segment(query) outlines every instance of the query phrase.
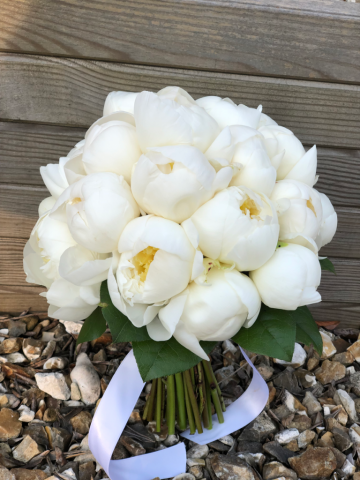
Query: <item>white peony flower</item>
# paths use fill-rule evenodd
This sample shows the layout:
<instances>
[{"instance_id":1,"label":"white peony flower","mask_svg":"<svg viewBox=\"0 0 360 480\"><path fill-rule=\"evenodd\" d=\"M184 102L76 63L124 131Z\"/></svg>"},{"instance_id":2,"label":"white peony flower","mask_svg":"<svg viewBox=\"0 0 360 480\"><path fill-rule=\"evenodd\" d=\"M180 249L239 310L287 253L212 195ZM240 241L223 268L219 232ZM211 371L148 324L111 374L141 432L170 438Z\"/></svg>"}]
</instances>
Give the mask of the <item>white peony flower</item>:
<instances>
[{"instance_id":1,"label":"white peony flower","mask_svg":"<svg viewBox=\"0 0 360 480\"><path fill-rule=\"evenodd\" d=\"M67 224L51 217L48 212L41 216L34 227L27 245L24 250L24 266L27 265L25 270L29 278L34 278L40 275L47 279L46 283L42 282L43 285L48 285L50 279L50 282L60 277L58 271L60 259L65 250L76 245L76 243L72 236ZM41 273L35 271L40 268ZM38 257L36 261L34 254ZM27 256L31 253L31 257Z\"/></svg>"},{"instance_id":2,"label":"white peony flower","mask_svg":"<svg viewBox=\"0 0 360 480\"><path fill-rule=\"evenodd\" d=\"M100 289L101 283L87 286L77 286L61 278L52 283L48 291L40 294L46 298L49 305L48 313L50 317L59 318L70 321L78 322L87 318L97 307L100 301Z\"/></svg>"},{"instance_id":3,"label":"white peony flower","mask_svg":"<svg viewBox=\"0 0 360 480\"><path fill-rule=\"evenodd\" d=\"M135 199L142 210L171 220L175 222L180 223L190 217L203 203L212 198L216 191L227 187L232 177L233 171L230 166L223 168L216 172L202 152L194 147L183 145L152 148L145 154L141 156L134 169L131 181L131 188Z\"/></svg>"},{"instance_id":4,"label":"white peony flower","mask_svg":"<svg viewBox=\"0 0 360 480\"><path fill-rule=\"evenodd\" d=\"M272 308L288 310L295 310L301 306L321 302L321 295L316 291L320 283L321 275L321 267L317 256L311 250L300 245L290 244L286 246L278 248L268 262L258 269L250 272L250 277L259 291L263 303Z\"/></svg>"},{"instance_id":5,"label":"white peony flower","mask_svg":"<svg viewBox=\"0 0 360 480\"><path fill-rule=\"evenodd\" d=\"M139 93L137 92L133 92L115 91L110 93L109 93L106 99L104 106L103 115L106 116L112 114L112 113L121 111L126 112L133 114L134 112L134 105L136 98Z\"/></svg>"},{"instance_id":6,"label":"white peony flower","mask_svg":"<svg viewBox=\"0 0 360 480\"><path fill-rule=\"evenodd\" d=\"M192 282L185 291L179 297L185 298L183 310L174 332L175 339L185 347L207 361L209 359L199 344L199 340L214 341L219 341L228 339L235 335L242 326L249 327L254 323L260 311L261 303L259 293L249 277L210 259L204 259L204 265L206 272L206 283ZM155 320L153 327L161 328L159 320ZM161 325L166 327L164 320Z\"/></svg>"},{"instance_id":7,"label":"white peony flower","mask_svg":"<svg viewBox=\"0 0 360 480\"><path fill-rule=\"evenodd\" d=\"M198 233L199 239L199 247L205 256L213 259L217 259L226 264L234 264L239 271L247 271L257 269L271 257L275 250L278 241L279 229L276 211L271 201L264 194L257 194L244 187L230 187L214 195L216 196L198 209L191 218L183 223L184 228L191 231L192 224Z\"/></svg>"},{"instance_id":8,"label":"white peony flower","mask_svg":"<svg viewBox=\"0 0 360 480\"><path fill-rule=\"evenodd\" d=\"M250 108L242 104L236 105L231 99L227 98L222 99L221 97L213 96L208 96L197 99L196 103L203 108L210 116L216 120L221 129L223 129L228 126L239 125L254 128L258 128L262 108L258 106L258 109Z\"/></svg>"},{"instance_id":9,"label":"white peony flower","mask_svg":"<svg viewBox=\"0 0 360 480\"><path fill-rule=\"evenodd\" d=\"M86 173L89 174L99 172L111 172L119 175L123 175L126 181L130 184L133 165L137 162L141 154L137 139L135 126L133 124L133 118L129 118L129 114L122 112L112 114L108 117L104 117L94 124L88 131L86 136L82 160Z\"/></svg>"},{"instance_id":10,"label":"white peony flower","mask_svg":"<svg viewBox=\"0 0 360 480\"><path fill-rule=\"evenodd\" d=\"M337 226L337 215L331 202L329 198L323 193L319 193L321 201L323 215L319 233L316 238L316 242L319 249L327 244L331 242L336 232Z\"/></svg>"},{"instance_id":11,"label":"white peony flower","mask_svg":"<svg viewBox=\"0 0 360 480\"><path fill-rule=\"evenodd\" d=\"M291 179L303 182L312 187L317 181L316 173L317 163L317 153L316 146L314 146L306 152L300 140L289 130L276 124L268 124L258 128L264 137L264 144L272 163L277 170L277 180Z\"/></svg>"},{"instance_id":12,"label":"white peony flower","mask_svg":"<svg viewBox=\"0 0 360 480\"><path fill-rule=\"evenodd\" d=\"M216 122L200 107L196 103L188 93L177 87L169 87L166 89L162 90L156 94L146 91L139 94L136 99L134 112L138 142L143 153L146 153L148 148L175 145L192 145L204 152L209 146L219 133L219 128Z\"/></svg>"},{"instance_id":13,"label":"white peony flower","mask_svg":"<svg viewBox=\"0 0 360 480\"><path fill-rule=\"evenodd\" d=\"M316 253L318 249L315 242L319 232L323 216L321 200L320 194L316 190L301 182L294 180L283 180L276 183L274 189L270 198L277 207L280 227L280 233L279 238L284 241L304 245L311 249Z\"/></svg>"},{"instance_id":14,"label":"white peony flower","mask_svg":"<svg viewBox=\"0 0 360 480\"><path fill-rule=\"evenodd\" d=\"M113 173L107 173L102 172L88 175L66 189L57 201L52 210L51 217L67 223L71 233L76 242L92 251L102 253L108 253L116 250L120 236L126 225L140 214L138 207L133 197L129 186L122 176L118 176Z\"/></svg>"}]
</instances>

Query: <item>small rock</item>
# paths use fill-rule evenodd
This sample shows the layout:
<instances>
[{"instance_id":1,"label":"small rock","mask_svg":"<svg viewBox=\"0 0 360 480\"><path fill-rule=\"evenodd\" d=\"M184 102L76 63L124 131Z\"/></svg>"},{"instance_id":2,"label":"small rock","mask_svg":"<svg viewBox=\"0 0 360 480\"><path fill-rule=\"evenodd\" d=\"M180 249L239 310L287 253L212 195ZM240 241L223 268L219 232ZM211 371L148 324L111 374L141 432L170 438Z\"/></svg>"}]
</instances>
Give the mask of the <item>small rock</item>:
<instances>
[{"instance_id":1,"label":"small rock","mask_svg":"<svg viewBox=\"0 0 360 480\"><path fill-rule=\"evenodd\" d=\"M98 399L100 395L100 379L98 375L91 362L85 353L81 353L77 358L76 365L70 374L72 382L76 383L79 388L81 395L82 401L86 404L94 404Z\"/></svg>"},{"instance_id":2,"label":"small rock","mask_svg":"<svg viewBox=\"0 0 360 480\"><path fill-rule=\"evenodd\" d=\"M58 372L52 373L39 373L35 374L35 379L40 390L44 391L53 397L60 400L68 400L70 397L70 391L67 385L63 374Z\"/></svg>"},{"instance_id":3,"label":"small rock","mask_svg":"<svg viewBox=\"0 0 360 480\"><path fill-rule=\"evenodd\" d=\"M35 456L41 453L36 442L29 436L25 436L21 443L17 445L13 452L13 457L17 460L26 463L32 459Z\"/></svg>"},{"instance_id":4,"label":"small rock","mask_svg":"<svg viewBox=\"0 0 360 480\"><path fill-rule=\"evenodd\" d=\"M345 366L340 363L335 361L325 360L322 364L321 368L315 372L317 380L321 382L324 385L344 378L346 374L346 370Z\"/></svg>"},{"instance_id":5,"label":"small rock","mask_svg":"<svg viewBox=\"0 0 360 480\"><path fill-rule=\"evenodd\" d=\"M296 439L295 439L286 444L286 448L291 451L294 452L298 452L299 450L299 448L298 443Z\"/></svg>"},{"instance_id":6,"label":"small rock","mask_svg":"<svg viewBox=\"0 0 360 480\"><path fill-rule=\"evenodd\" d=\"M179 437L176 435L169 435L164 441L164 445L168 447L170 447L177 444L179 441Z\"/></svg>"},{"instance_id":7,"label":"small rock","mask_svg":"<svg viewBox=\"0 0 360 480\"><path fill-rule=\"evenodd\" d=\"M358 340L350 346L347 350L351 353L357 362L360 362L360 340Z\"/></svg>"},{"instance_id":8,"label":"small rock","mask_svg":"<svg viewBox=\"0 0 360 480\"><path fill-rule=\"evenodd\" d=\"M206 445L196 445L186 452L186 457L189 458L199 458L204 459L208 456L209 452L209 447Z\"/></svg>"},{"instance_id":9,"label":"small rock","mask_svg":"<svg viewBox=\"0 0 360 480\"><path fill-rule=\"evenodd\" d=\"M119 460L124 459L129 457L129 453L121 443L119 438L119 440L113 452L111 459L114 460ZM86 449L89 450L89 448ZM84 437L87 438L89 437Z\"/></svg>"},{"instance_id":10,"label":"small rock","mask_svg":"<svg viewBox=\"0 0 360 480\"><path fill-rule=\"evenodd\" d=\"M123 435L119 438L121 443L132 455L136 456L145 454L146 452L145 448L138 442L135 440L125 435Z\"/></svg>"},{"instance_id":11,"label":"small rock","mask_svg":"<svg viewBox=\"0 0 360 480\"><path fill-rule=\"evenodd\" d=\"M351 420L351 421L355 422L358 420L354 401L350 396L345 390L340 390L340 388L337 392L339 396L341 402L349 416Z\"/></svg>"},{"instance_id":12,"label":"small rock","mask_svg":"<svg viewBox=\"0 0 360 480\"><path fill-rule=\"evenodd\" d=\"M354 474L356 470L356 469L355 465L351 463L347 458L341 468L341 470L342 474L346 477L348 477Z\"/></svg>"},{"instance_id":13,"label":"small rock","mask_svg":"<svg viewBox=\"0 0 360 480\"><path fill-rule=\"evenodd\" d=\"M47 343L54 340L55 333L54 332L42 331L42 335L40 341L44 343Z\"/></svg>"},{"instance_id":14,"label":"small rock","mask_svg":"<svg viewBox=\"0 0 360 480\"><path fill-rule=\"evenodd\" d=\"M10 354L16 352L17 352L21 349L23 342L24 341L20 338L9 338L4 340L4 341L0 343L0 354Z\"/></svg>"},{"instance_id":15,"label":"small rock","mask_svg":"<svg viewBox=\"0 0 360 480\"><path fill-rule=\"evenodd\" d=\"M265 443L263 446L263 450L267 453L275 458L281 463L287 463L289 459L295 455L295 453L291 451L286 448L282 447L279 443L275 441L270 441L272 442Z\"/></svg>"},{"instance_id":16,"label":"small rock","mask_svg":"<svg viewBox=\"0 0 360 480\"><path fill-rule=\"evenodd\" d=\"M277 375L275 377L273 381L274 385L285 390L294 394L301 394L302 391L298 384L298 381L296 377L295 373L291 367L287 367L284 371Z\"/></svg>"},{"instance_id":17,"label":"small rock","mask_svg":"<svg viewBox=\"0 0 360 480\"><path fill-rule=\"evenodd\" d=\"M211 460L211 465L217 477L226 480L235 480L239 479L244 480L256 480L258 479L257 475L251 467L244 461L239 458L235 457L227 456L216 454Z\"/></svg>"},{"instance_id":18,"label":"small rock","mask_svg":"<svg viewBox=\"0 0 360 480\"><path fill-rule=\"evenodd\" d=\"M284 466L278 462L274 461L269 463L268 463L263 466L263 471L262 475L264 480L275 480L281 477L285 477L288 479L297 480L297 476L294 471Z\"/></svg>"},{"instance_id":19,"label":"small rock","mask_svg":"<svg viewBox=\"0 0 360 480\"><path fill-rule=\"evenodd\" d=\"M45 410L43 417L44 422L52 423L59 420L58 419L58 418L56 410L52 408L49 408Z\"/></svg>"},{"instance_id":20,"label":"small rock","mask_svg":"<svg viewBox=\"0 0 360 480\"><path fill-rule=\"evenodd\" d=\"M284 445L298 438L299 434L298 430L294 428L290 429L287 429L280 432L275 435L275 439L280 445Z\"/></svg>"},{"instance_id":21,"label":"small rock","mask_svg":"<svg viewBox=\"0 0 360 480\"><path fill-rule=\"evenodd\" d=\"M0 412L0 441L8 441L9 439L16 438L19 436L22 428L22 424L19 420L19 413L11 410L7 408L2 408Z\"/></svg>"},{"instance_id":22,"label":"small rock","mask_svg":"<svg viewBox=\"0 0 360 480\"><path fill-rule=\"evenodd\" d=\"M15 477L13 473L12 473L6 468L0 466L0 480L15 480Z\"/></svg>"},{"instance_id":23,"label":"small rock","mask_svg":"<svg viewBox=\"0 0 360 480\"><path fill-rule=\"evenodd\" d=\"M238 353L239 350L237 346L236 346L229 340L225 340L222 344L223 354L224 354L229 351L234 355Z\"/></svg>"},{"instance_id":24,"label":"small rock","mask_svg":"<svg viewBox=\"0 0 360 480\"><path fill-rule=\"evenodd\" d=\"M79 388L76 383L73 383L72 381L71 385L70 390L71 388L71 399L77 401L81 400L81 394Z\"/></svg>"},{"instance_id":25,"label":"small rock","mask_svg":"<svg viewBox=\"0 0 360 480\"><path fill-rule=\"evenodd\" d=\"M299 344L295 342L295 346L293 356L291 361L289 362L283 360L275 359L274 360L275 363L283 365L288 365L294 367L292 368L297 368L305 364L305 363L307 356L306 352L303 347Z\"/></svg>"},{"instance_id":26,"label":"small rock","mask_svg":"<svg viewBox=\"0 0 360 480\"><path fill-rule=\"evenodd\" d=\"M297 398L292 395L289 391L285 390L284 393L284 404L288 409L291 412L302 412L306 413L307 409L301 403Z\"/></svg>"},{"instance_id":27,"label":"small rock","mask_svg":"<svg viewBox=\"0 0 360 480\"><path fill-rule=\"evenodd\" d=\"M315 437L316 435L314 431L310 430L306 430L302 432L301 432L297 440L298 444L298 445L300 449L305 448L310 444Z\"/></svg>"},{"instance_id":28,"label":"small rock","mask_svg":"<svg viewBox=\"0 0 360 480\"><path fill-rule=\"evenodd\" d=\"M6 326L8 330L8 335L11 337L18 337L25 334L26 332L26 323L20 320L17 321L9 320L6 322Z\"/></svg>"},{"instance_id":29,"label":"small rock","mask_svg":"<svg viewBox=\"0 0 360 480\"><path fill-rule=\"evenodd\" d=\"M310 418L306 415L295 415L293 419L289 422L288 427L294 429L296 429L300 432L302 432L310 428L311 428L312 423Z\"/></svg>"},{"instance_id":30,"label":"small rock","mask_svg":"<svg viewBox=\"0 0 360 480\"><path fill-rule=\"evenodd\" d=\"M189 474L195 477L195 479L201 479L203 476L203 470L201 466L195 465L196 466L191 466L188 471L188 475Z\"/></svg>"},{"instance_id":31,"label":"small rock","mask_svg":"<svg viewBox=\"0 0 360 480\"><path fill-rule=\"evenodd\" d=\"M36 443L44 446L47 447L49 446L49 440L44 427L41 425L33 423L32 423L25 427L23 433L25 435L29 435L32 439L36 441Z\"/></svg>"},{"instance_id":32,"label":"small rock","mask_svg":"<svg viewBox=\"0 0 360 480\"><path fill-rule=\"evenodd\" d=\"M23 343L23 351L25 355L28 359L32 361L37 359L40 358L42 350L44 349L45 345L42 341L31 338L26 338Z\"/></svg>"},{"instance_id":33,"label":"small rock","mask_svg":"<svg viewBox=\"0 0 360 480\"><path fill-rule=\"evenodd\" d=\"M19 352L14 352L16 353L12 353L0 356L0 363L7 363L7 362L15 364L19 364L23 363L27 360L24 355Z\"/></svg>"},{"instance_id":34,"label":"small rock","mask_svg":"<svg viewBox=\"0 0 360 480\"><path fill-rule=\"evenodd\" d=\"M205 466L205 460L203 459L196 459L188 458L186 461L186 462L189 467L198 465L203 466Z\"/></svg>"},{"instance_id":35,"label":"small rock","mask_svg":"<svg viewBox=\"0 0 360 480\"><path fill-rule=\"evenodd\" d=\"M333 433L335 447L342 452L343 452L352 446L353 444L350 437L347 432L339 428L336 427L332 429L332 435Z\"/></svg>"},{"instance_id":36,"label":"small rock","mask_svg":"<svg viewBox=\"0 0 360 480\"><path fill-rule=\"evenodd\" d=\"M256 442L260 442L266 439L269 434L276 433L277 427L275 423L269 417L266 412L262 412L256 419L247 426L245 428L239 437L239 440Z\"/></svg>"},{"instance_id":37,"label":"small rock","mask_svg":"<svg viewBox=\"0 0 360 480\"><path fill-rule=\"evenodd\" d=\"M307 450L299 456L290 458L289 461L291 467L301 479L315 479L328 478L333 472L336 469L337 465L336 459L334 454L330 448L324 448L320 447Z\"/></svg>"},{"instance_id":38,"label":"small rock","mask_svg":"<svg viewBox=\"0 0 360 480\"><path fill-rule=\"evenodd\" d=\"M337 352L336 348L332 342L332 340L328 332L319 331L323 341L323 350L321 358L326 359L337 353Z\"/></svg>"},{"instance_id":39,"label":"small rock","mask_svg":"<svg viewBox=\"0 0 360 480\"><path fill-rule=\"evenodd\" d=\"M79 334L83 324L83 322L77 322L61 320L59 321L65 326L66 332L72 335L77 335Z\"/></svg>"},{"instance_id":40,"label":"small rock","mask_svg":"<svg viewBox=\"0 0 360 480\"><path fill-rule=\"evenodd\" d=\"M85 435L89 432L90 424L91 426L92 417L90 413L86 411L82 411L71 419L70 422L72 426L75 431L84 435Z\"/></svg>"},{"instance_id":41,"label":"small rock","mask_svg":"<svg viewBox=\"0 0 360 480\"><path fill-rule=\"evenodd\" d=\"M238 440L237 447L237 452L246 453L252 453L254 454L263 452L263 448L261 443L259 442L239 441Z\"/></svg>"},{"instance_id":42,"label":"small rock","mask_svg":"<svg viewBox=\"0 0 360 480\"><path fill-rule=\"evenodd\" d=\"M352 364L355 360L353 355L349 351L345 351L347 352L338 353L334 356L333 360L338 362L346 366L348 366Z\"/></svg>"},{"instance_id":43,"label":"small rock","mask_svg":"<svg viewBox=\"0 0 360 480\"><path fill-rule=\"evenodd\" d=\"M86 462L85 462L79 466L79 480L92 480L95 476L95 467L94 462L90 461Z\"/></svg>"},{"instance_id":44,"label":"small rock","mask_svg":"<svg viewBox=\"0 0 360 480\"><path fill-rule=\"evenodd\" d=\"M62 428L50 427L46 426L45 428L49 440L50 446L53 450L56 447L60 448L62 451L66 451L72 437L72 435L66 430Z\"/></svg>"},{"instance_id":45,"label":"small rock","mask_svg":"<svg viewBox=\"0 0 360 480\"><path fill-rule=\"evenodd\" d=\"M42 368L47 370L58 369L60 370L65 368L68 364L68 360L64 357L51 357L53 358L49 358L44 364Z\"/></svg>"},{"instance_id":46,"label":"small rock","mask_svg":"<svg viewBox=\"0 0 360 480\"><path fill-rule=\"evenodd\" d=\"M211 449L215 450L220 453L225 453L225 454L229 451L229 447L226 445L217 440L211 442L209 442L208 445Z\"/></svg>"},{"instance_id":47,"label":"small rock","mask_svg":"<svg viewBox=\"0 0 360 480\"><path fill-rule=\"evenodd\" d=\"M302 403L306 408L309 415L312 415L322 410L322 406L319 402L311 392L307 391L304 398Z\"/></svg>"},{"instance_id":48,"label":"small rock","mask_svg":"<svg viewBox=\"0 0 360 480\"><path fill-rule=\"evenodd\" d=\"M22 412L20 414L19 421L24 422L30 422L34 419L35 415L35 412L31 410L30 409L29 407L25 405L21 405L18 410L18 412Z\"/></svg>"},{"instance_id":49,"label":"small rock","mask_svg":"<svg viewBox=\"0 0 360 480\"><path fill-rule=\"evenodd\" d=\"M174 479L171 480L196 480L194 476L195 475L193 475L189 473L185 473L178 475L172 478ZM155 480L157 479L152 479Z\"/></svg>"},{"instance_id":50,"label":"small rock","mask_svg":"<svg viewBox=\"0 0 360 480\"><path fill-rule=\"evenodd\" d=\"M256 368L264 380L266 381L270 379L272 377L274 370L272 367L267 365L263 363L258 364L260 365L256 365Z\"/></svg>"},{"instance_id":51,"label":"small rock","mask_svg":"<svg viewBox=\"0 0 360 480\"><path fill-rule=\"evenodd\" d=\"M221 383L222 388L226 387L229 383L233 377L234 369L233 365L229 365L229 366L221 368L215 372L215 376L218 382L222 382Z\"/></svg>"},{"instance_id":52,"label":"small rock","mask_svg":"<svg viewBox=\"0 0 360 480\"><path fill-rule=\"evenodd\" d=\"M353 424L350 428L349 430L349 434L350 438L354 444L360 444L360 428L357 424Z\"/></svg>"},{"instance_id":53,"label":"small rock","mask_svg":"<svg viewBox=\"0 0 360 480\"><path fill-rule=\"evenodd\" d=\"M50 475L45 472L46 471L39 470L37 469L33 470L22 468L12 468L11 473L15 475L15 480L45 480Z\"/></svg>"},{"instance_id":54,"label":"small rock","mask_svg":"<svg viewBox=\"0 0 360 480\"><path fill-rule=\"evenodd\" d=\"M20 401L15 395L11 394L5 394L1 395L0 393L0 408L8 407L9 408L15 409L19 405Z\"/></svg>"},{"instance_id":55,"label":"small rock","mask_svg":"<svg viewBox=\"0 0 360 480\"><path fill-rule=\"evenodd\" d=\"M219 441L224 444L230 447L232 447L233 446L235 441L233 437L230 435L226 435L226 436L219 438Z\"/></svg>"},{"instance_id":56,"label":"small rock","mask_svg":"<svg viewBox=\"0 0 360 480\"><path fill-rule=\"evenodd\" d=\"M51 357L54 353L57 345L55 340L52 340L46 345L41 354L41 358L46 358Z\"/></svg>"}]
</instances>

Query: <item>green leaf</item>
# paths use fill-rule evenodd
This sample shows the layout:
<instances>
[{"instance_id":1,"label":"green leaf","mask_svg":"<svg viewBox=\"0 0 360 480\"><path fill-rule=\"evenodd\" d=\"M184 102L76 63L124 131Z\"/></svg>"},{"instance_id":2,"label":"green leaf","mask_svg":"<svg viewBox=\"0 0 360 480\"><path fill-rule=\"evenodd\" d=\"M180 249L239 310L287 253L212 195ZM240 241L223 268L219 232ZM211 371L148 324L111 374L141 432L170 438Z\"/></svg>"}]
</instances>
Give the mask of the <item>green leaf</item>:
<instances>
[{"instance_id":1,"label":"green leaf","mask_svg":"<svg viewBox=\"0 0 360 480\"><path fill-rule=\"evenodd\" d=\"M331 272L332 273L336 274L335 268L332 262L327 258L322 258L324 259L319 259L319 260L321 267L322 270L326 270Z\"/></svg>"},{"instance_id":2,"label":"green leaf","mask_svg":"<svg viewBox=\"0 0 360 480\"><path fill-rule=\"evenodd\" d=\"M304 344L309 346L312 344L320 356L322 353L323 345L322 338L319 332L318 327L311 314L309 310L306 306L303 306L294 311L289 312L293 318L296 324L296 341Z\"/></svg>"},{"instance_id":3,"label":"green leaf","mask_svg":"<svg viewBox=\"0 0 360 480\"><path fill-rule=\"evenodd\" d=\"M77 340L77 345L81 343L91 341L96 339L104 333L106 329L106 323L104 319L100 308L98 306L95 311L86 319L82 327Z\"/></svg>"},{"instance_id":4,"label":"green leaf","mask_svg":"<svg viewBox=\"0 0 360 480\"><path fill-rule=\"evenodd\" d=\"M169 341L159 342L151 340L139 342L133 342L133 349L135 357L142 379L146 381L184 371L192 367L201 361L199 357L181 345L172 337ZM199 342L206 353L210 353L218 342Z\"/></svg>"},{"instance_id":5,"label":"green leaf","mask_svg":"<svg viewBox=\"0 0 360 480\"><path fill-rule=\"evenodd\" d=\"M107 281L102 282L100 293L102 310L102 314L110 329L112 337L114 343L138 341L137 342L150 340L146 327L136 328L130 320L115 307L112 303L107 285Z\"/></svg>"},{"instance_id":6,"label":"green leaf","mask_svg":"<svg viewBox=\"0 0 360 480\"><path fill-rule=\"evenodd\" d=\"M276 358L287 361L291 361L294 350L296 335L296 325L289 311L268 308L263 306L258 318L254 324L249 328L243 328L231 339L242 347L252 352Z\"/></svg>"}]
</instances>

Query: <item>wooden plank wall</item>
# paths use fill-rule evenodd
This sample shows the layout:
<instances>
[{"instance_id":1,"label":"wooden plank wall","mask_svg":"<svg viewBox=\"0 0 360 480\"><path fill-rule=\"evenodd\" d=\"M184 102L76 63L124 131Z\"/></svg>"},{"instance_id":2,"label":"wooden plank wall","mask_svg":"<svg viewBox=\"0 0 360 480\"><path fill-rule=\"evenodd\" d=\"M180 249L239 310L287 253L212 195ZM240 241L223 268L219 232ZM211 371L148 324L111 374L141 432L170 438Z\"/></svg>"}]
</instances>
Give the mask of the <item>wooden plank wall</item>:
<instances>
[{"instance_id":1,"label":"wooden plank wall","mask_svg":"<svg viewBox=\"0 0 360 480\"><path fill-rule=\"evenodd\" d=\"M306 146L318 145L320 178L317 187L330 197L338 212L339 226L334 241L320 253L330 256L336 266L337 277L325 271L320 290L324 301L312 308L315 318L321 320L340 320L343 325L360 327L360 5L332 0L301 0L297 2L282 0L157 0L64 0L60 2L29 0L2 0L0 8L0 311L15 313L29 307L42 312L47 304L38 294L43 288L26 284L22 268L22 249L37 218L38 203L48 195L39 175L39 166L58 161L81 139L89 125L100 116L106 95L113 90L158 90L167 85L178 85L188 90L195 98L206 95L220 95L251 106L263 105L263 110L281 124L293 130Z\"/></svg>"}]
</instances>

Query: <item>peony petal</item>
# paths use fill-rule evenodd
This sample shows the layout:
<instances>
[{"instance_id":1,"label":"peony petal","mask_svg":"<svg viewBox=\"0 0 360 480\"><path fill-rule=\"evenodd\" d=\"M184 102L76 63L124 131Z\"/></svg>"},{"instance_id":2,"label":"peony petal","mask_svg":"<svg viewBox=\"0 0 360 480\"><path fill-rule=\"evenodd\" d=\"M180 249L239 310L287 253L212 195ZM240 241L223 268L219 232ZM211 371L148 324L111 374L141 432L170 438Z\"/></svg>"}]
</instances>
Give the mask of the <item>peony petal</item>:
<instances>
[{"instance_id":1,"label":"peony petal","mask_svg":"<svg viewBox=\"0 0 360 480\"><path fill-rule=\"evenodd\" d=\"M201 358L208 361L209 359L208 355L205 352L200 345L199 341L194 334L189 333L186 329L185 324L181 321L179 321L173 336L180 344Z\"/></svg>"}]
</instances>

